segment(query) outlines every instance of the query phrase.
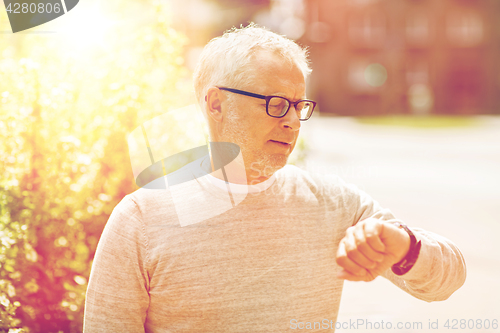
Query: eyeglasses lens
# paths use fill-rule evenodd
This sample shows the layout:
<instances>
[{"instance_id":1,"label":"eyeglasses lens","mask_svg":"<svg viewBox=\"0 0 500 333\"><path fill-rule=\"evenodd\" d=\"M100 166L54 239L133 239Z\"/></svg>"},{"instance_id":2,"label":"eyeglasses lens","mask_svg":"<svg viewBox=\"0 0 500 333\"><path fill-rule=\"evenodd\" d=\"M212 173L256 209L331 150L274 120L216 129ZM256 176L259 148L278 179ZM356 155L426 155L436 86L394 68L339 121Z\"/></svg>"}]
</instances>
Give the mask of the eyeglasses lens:
<instances>
[{"instance_id":1,"label":"eyeglasses lens","mask_svg":"<svg viewBox=\"0 0 500 333\"><path fill-rule=\"evenodd\" d=\"M309 102L302 102L297 105L296 110L300 119L304 120L309 118L310 116L310 114L313 108L313 104Z\"/></svg>"},{"instance_id":2,"label":"eyeglasses lens","mask_svg":"<svg viewBox=\"0 0 500 333\"><path fill-rule=\"evenodd\" d=\"M289 105L289 102L285 99L278 97L274 97L269 100L268 107L268 113L272 116L279 117L283 115L288 109Z\"/></svg>"},{"instance_id":3,"label":"eyeglasses lens","mask_svg":"<svg viewBox=\"0 0 500 333\"><path fill-rule=\"evenodd\" d=\"M276 117L281 117L286 113L290 106L288 100L280 97L273 97L269 100L268 107L268 111L269 115ZM298 104L295 109L300 120L304 120L308 119L313 108L313 104L305 101Z\"/></svg>"}]
</instances>

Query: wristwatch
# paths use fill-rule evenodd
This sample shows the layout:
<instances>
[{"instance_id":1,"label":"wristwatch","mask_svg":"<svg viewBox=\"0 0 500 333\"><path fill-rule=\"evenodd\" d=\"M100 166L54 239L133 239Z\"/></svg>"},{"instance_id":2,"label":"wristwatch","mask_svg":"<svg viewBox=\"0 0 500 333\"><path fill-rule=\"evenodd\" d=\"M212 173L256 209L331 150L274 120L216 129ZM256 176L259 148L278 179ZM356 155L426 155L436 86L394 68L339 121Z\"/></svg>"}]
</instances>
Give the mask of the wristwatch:
<instances>
[{"instance_id":1,"label":"wristwatch","mask_svg":"<svg viewBox=\"0 0 500 333\"><path fill-rule=\"evenodd\" d=\"M410 238L410 247L408 252L406 256L400 261L392 266L392 272L398 275L402 275L408 272L412 268L416 261L419 255L421 247L421 241L416 242L416 238L412 231L404 224L396 221L393 225L400 228L405 230L408 234Z\"/></svg>"}]
</instances>

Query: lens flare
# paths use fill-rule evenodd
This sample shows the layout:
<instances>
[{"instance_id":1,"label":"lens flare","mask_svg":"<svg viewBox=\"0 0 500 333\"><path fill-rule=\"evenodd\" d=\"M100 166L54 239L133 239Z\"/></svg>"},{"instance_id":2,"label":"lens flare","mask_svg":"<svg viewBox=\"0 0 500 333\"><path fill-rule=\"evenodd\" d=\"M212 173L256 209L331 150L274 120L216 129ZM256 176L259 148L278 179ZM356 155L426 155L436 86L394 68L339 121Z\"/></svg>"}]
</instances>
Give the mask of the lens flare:
<instances>
[{"instance_id":1,"label":"lens flare","mask_svg":"<svg viewBox=\"0 0 500 333\"><path fill-rule=\"evenodd\" d=\"M367 66L364 72L364 77L366 81L370 86L377 87L381 86L386 82L387 78L387 71L385 67L380 64L376 63L375 64L371 64Z\"/></svg>"}]
</instances>

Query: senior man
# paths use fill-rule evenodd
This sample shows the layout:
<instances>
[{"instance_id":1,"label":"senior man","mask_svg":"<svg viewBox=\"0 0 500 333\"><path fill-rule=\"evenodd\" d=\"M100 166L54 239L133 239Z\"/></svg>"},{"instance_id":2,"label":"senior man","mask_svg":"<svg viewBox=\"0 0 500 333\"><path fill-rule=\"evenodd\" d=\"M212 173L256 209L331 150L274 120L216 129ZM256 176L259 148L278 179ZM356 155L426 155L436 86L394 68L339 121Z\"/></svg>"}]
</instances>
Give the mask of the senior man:
<instances>
[{"instance_id":1,"label":"senior man","mask_svg":"<svg viewBox=\"0 0 500 333\"><path fill-rule=\"evenodd\" d=\"M458 248L445 238L418 228L406 226L364 192L334 176L315 175L285 164L297 141L301 123L311 116L316 103L306 98L306 78L310 71L305 50L292 41L252 24L246 28L234 29L211 41L204 49L194 76L196 94L209 126L211 142L230 142L240 147L241 158L215 171L213 154L195 161L183 169L196 176L183 185L185 191L141 189L125 197L114 210L99 242L92 269L87 293L84 332L287 332L299 328L298 323L323 323L309 327L308 332L327 328L334 332L344 279L355 281L371 281L380 274L411 295L428 302L446 299L465 282L465 262ZM188 206L193 216L209 216L184 225L176 212L175 201L191 202L193 195L199 204ZM205 213L222 205L229 192L235 199L231 208L209 215Z\"/></svg>"}]
</instances>

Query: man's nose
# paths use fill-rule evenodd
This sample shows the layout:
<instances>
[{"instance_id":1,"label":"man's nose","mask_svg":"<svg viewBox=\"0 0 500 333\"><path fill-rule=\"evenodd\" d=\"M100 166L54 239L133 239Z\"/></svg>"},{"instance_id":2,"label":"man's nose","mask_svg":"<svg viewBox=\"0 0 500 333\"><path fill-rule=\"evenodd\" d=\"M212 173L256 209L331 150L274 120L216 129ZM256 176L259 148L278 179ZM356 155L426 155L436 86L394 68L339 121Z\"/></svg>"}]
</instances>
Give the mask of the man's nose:
<instances>
[{"instance_id":1,"label":"man's nose","mask_svg":"<svg viewBox=\"0 0 500 333\"><path fill-rule=\"evenodd\" d=\"M293 131L297 131L300 129L301 123L299 119L298 113L296 109L295 110L295 105L291 104L290 107L288 111L282 119L282 125L283 127L292 129Z\"/></svg>"}]
</instances>

